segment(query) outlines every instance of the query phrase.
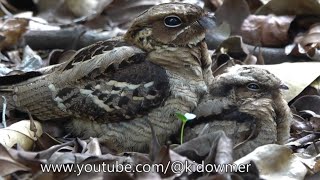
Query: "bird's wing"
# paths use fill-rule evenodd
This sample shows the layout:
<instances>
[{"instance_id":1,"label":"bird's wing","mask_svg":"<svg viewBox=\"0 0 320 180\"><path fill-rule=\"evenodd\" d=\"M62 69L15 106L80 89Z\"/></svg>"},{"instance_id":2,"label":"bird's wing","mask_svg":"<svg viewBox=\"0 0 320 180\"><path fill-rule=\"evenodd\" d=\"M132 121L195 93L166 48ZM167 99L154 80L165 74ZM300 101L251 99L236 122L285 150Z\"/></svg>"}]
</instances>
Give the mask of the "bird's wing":
<instances>
[{"instance_id":1,"label":"bird's wing","mask_svg":"<svg viewBox=\"0 0 320 180\"><path fill-rule=\"evenodd\" d=\"M147 113L152 109L162 104L169 95L169 80L166 73L166 70L156 65L146 61L146 54L138 48L131 46L123 46L95 55L90 55L91 59L84 61L79 58L65 66L62 70L57 71L56 76L52 76L52 83L48 85L54 95L53 99L61 110L77 117L82 117L98 121L109 122L113 122L123 120L129 120ZM79 53L75 56L83 57L89 55L86 53Z\"/></svg>"},{"instance_id":2,"label":"bird's wing","mask_svg":"<svg viewBox=\"0 0 320 180\"><path fill-rule=\"evenodd\" d=\"M165 100L169 93L169 81L163 68L146 61L146 53L137 47L131 46L122 41L104 41L91 45L80 50L71 58L69 62L62 64L58 67L53 72L39 76L14 84L0 86L0 94L6 95L7 103L9 108L17 108L22 107L27 110L40 119L45 120L55 118L71 116L97 120L103 120L103 122L133 119L137 116L142 115L161 104Z\"/></svg>"},{"instance_id":3,"label":"bird's wing","mask_svg":"<svg viewBox=\"0 0 320 180\"><path fill-rule=\"evenodd\" d=\"M69 69L71 68L77 63L89 60L93 57L99 54L102 54L119 47L124 46L131 46L126 43L119 37L120 38L115 38L111 40L100 41L93 44L85 47L79 50L66 62L65 62L58 64L47 66L33 71L25 72L21 72L13 74L12 73L8 75L0 77L0 90L6 86L14 85L22 82L28 82L28 80L33 81L32 78L39 77L46 74L49 74L57 70L65 69Z\"/></svg>"}]
</instances>

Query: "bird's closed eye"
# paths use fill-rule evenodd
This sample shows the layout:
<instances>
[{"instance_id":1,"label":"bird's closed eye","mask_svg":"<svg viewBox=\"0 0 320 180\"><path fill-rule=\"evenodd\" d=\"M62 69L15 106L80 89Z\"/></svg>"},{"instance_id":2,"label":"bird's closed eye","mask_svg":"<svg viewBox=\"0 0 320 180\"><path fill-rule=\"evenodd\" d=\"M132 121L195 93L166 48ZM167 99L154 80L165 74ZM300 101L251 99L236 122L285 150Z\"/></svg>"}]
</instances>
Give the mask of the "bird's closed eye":
<instances>
[{"instance_id":1,"label":"bird's closed eye","mask_svg":"<svg viewBox=\"0 0 320 180\"><path fill-rule=\"evenodd\" d=\"M165 26L170 27L177 27L181 25L182 23L181 19L177 16L175 15L172 15L168 16L164 18L164 22Z\"/></svg>"},{"instance_id":2,"label":"bird's closed eye","mask_svg":"<svg viewBox=\"0 0 320 180\"><path fill-rule=\"evenodd\" d=\"M260 86L256 83L249 83L247 86L248 89L252 91L259 91L260 90Z\"/></svg>"}]
</instances>

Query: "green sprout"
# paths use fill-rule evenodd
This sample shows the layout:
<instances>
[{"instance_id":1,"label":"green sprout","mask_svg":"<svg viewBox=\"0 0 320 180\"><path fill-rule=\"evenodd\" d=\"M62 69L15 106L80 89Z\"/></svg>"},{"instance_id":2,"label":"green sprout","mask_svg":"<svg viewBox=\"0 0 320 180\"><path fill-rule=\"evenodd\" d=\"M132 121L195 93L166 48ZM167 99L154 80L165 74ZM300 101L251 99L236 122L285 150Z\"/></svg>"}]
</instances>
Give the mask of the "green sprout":
<instances>
[{"instance_id":1,"label":"green sprout","mask_svg":"<svg viewBox=\"0 0 320 180\"><path fill-rule=\"evenodd\" d=\"M178 118L178 119L182 121L182 124L180 138L180 143L183 144L183 140L184 132L185 125L187 122L188 121L193 119L197 116L196 115L189 113L184 114L184 115L180 113L176 113L176 115Z\"/></svg>"}]
</instances>

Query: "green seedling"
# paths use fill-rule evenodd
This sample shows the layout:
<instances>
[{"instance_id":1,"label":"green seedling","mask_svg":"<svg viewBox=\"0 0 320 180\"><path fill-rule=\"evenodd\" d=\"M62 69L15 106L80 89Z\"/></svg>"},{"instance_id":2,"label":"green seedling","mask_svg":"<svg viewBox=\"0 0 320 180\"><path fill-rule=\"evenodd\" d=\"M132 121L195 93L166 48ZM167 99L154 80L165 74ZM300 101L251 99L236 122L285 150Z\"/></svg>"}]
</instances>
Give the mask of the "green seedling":
<instances>
[{"instance_id":1,"label":"green seedling","mask_svg":"<svg viewBox=\"0 0 320 180\"><path fill-rule=\"evenodd\" d=\"M180 143L183 144L183 140L184 132L185 125L187 122L188 121L193 119L197 116L196 115L189 113L184 114L184 115L180 113L176 113L176 115L178 118L178 119L182 121L182 124L180 136Z\"/></svg>"}]
</instances>

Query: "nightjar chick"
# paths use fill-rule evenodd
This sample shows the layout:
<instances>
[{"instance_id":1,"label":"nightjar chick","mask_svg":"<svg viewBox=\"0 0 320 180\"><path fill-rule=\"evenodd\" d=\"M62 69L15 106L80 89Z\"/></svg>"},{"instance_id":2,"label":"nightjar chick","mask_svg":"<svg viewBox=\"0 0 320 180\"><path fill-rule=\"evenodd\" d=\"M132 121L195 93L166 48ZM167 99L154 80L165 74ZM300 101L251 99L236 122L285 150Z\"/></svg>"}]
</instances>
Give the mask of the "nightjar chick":
<instances>
[{"instance_id":1,"label":"nightjar chick","mask_svg":"<svg viewBox=\"0 0 320 180\"><path fill-rule=\"evenodd\" d=\"M12 84L0 84L0 94L6 96L9 108L14 108L24 111L28 110L31 114L41 120L49 120L57 118L72 118L69 130L79 138L98 137L107 144L109 148L117 152L128 151L147 151L151 138L151 130L148 122L151 122L157 136L162 144L173 134L179 131L181 123L174 115L178 112L183 113L190 112L195 109L201 97L208 92L207 86L212 82L211 60L204 40L206 29L211 25L211 21L200 7L191 4L177 3L169 3L155 6L144 12L135 19L131 26L122 38L97 43L79 50L68 62L63 64L55 71Z\"/></svg>"},{"instance_id":2,"label":"nightjar chick","mask_svg":"<svg viewBox=\"0 0 320 180\"><path fill-rule=\"evenodd\" d=\"M257 67L246 67L237 65L230 68L224 73L216 77L209 88L210 93L203 98L194 112L198 118L192 122L185 132L188 140L202 134L223 130L234 142L234 157L239 158L249 153L259 146L274 143L283 144L288 140L290 131L290 124L292 117L291 111L286 102L282 96L281 91L289 88L283 84L280 79L268 71Z\"/></svg>"}]
</instances>

